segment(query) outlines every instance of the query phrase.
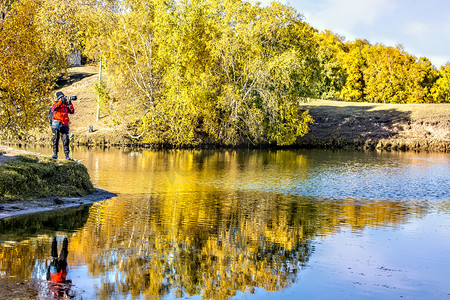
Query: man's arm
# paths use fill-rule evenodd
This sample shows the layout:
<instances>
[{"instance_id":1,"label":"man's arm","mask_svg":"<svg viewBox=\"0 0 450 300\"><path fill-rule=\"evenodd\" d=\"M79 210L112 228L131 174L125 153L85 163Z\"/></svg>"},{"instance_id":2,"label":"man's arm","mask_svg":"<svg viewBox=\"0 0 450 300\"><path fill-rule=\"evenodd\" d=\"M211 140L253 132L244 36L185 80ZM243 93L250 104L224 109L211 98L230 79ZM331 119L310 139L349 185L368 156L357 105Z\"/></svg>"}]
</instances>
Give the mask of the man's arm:
<instances>
[{"instance_id":1,"label":"man's arm","mask_svg":"<svg viewBox=\"0 0 450 300\"><path fill-rule=\"evenodd\" d=\"M72 103L71 103L67 105L68 111L71 115L72 114L74 113L74 107Z\"/></svg>"},{"instance_id":2,"label":"man's arm","mask_svg":"<svg viewBox=\"0 0 450 300\"><path fill-rule=\"evenodd\" d=\"M63 103L65 102L61 100L59 100L53 104L52 109L53 112L58 108L62 107Z\"/></svg>"}]
</instances>

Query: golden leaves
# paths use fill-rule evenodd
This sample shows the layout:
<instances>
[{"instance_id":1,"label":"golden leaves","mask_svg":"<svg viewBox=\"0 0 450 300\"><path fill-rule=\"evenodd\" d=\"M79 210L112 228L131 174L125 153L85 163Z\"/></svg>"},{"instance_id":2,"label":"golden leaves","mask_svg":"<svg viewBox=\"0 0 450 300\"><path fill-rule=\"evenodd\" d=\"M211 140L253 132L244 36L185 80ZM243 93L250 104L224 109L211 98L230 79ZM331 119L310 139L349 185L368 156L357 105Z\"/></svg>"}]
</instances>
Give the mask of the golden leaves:
<instances>
[{"instance_id":1,"label":"golden leaves","mask_svg":"<svg viewBox=\"0 0 450 300\"><path fill-rule=\"evenodd\" d=\"M332 98L336 96L347 101L360 101L394 103L418 103L438 101L430 92L437 83L438 73L427 58L418 58L406 52L400 45L396 47L390 47L379 44L372 45L365 40L360 40L344 43L342 38L337 36L330 32L318 33L319 43L320 73L319 77L320 87L317 94L325 98Z\"/></svg>"},{"instance_id":2,"label":"golden leaves","mask_svg":"<svg viewBox=\"0 0 450 300\"><path fill-rule=\"evenodd\" d=\"M287 6L274 4L266 8L241 1L203 1L154 3L144 6L126 2L127 10L116 16L119 26L110 29L107 38L107 68L114 84L115 96L119 99L131 98L145 115L139 120L150 130L145 141L178 145L192 145L208 142L231 145L243 143L292 143L308 123L296 113L284 113L277 111L286 101L286 106L299 108L297 101L300 95L308 93L308 89L304 83L309 81L312 67L305 63L313 53L309 51L313 36L312 31L304 30L308 25L301 21L301 16ZM277 127L282 122L287 129L278 134L277 139L268 133ZM130 111L130 117L139 115ZM119 96L127 93L130 97Z\"/></svg>"},{"instance_id":3,"label":"golden leaves","mask_svg":"<svg viewBox=\"0 0 450 300\"><path fill-rule=\"evenodd\" d=\"M45 111L48 104L43 101L52 89L57 77L67 64L67 54L73 49L67 46L68 39L66 33L68 25L64 2L32 0L20 0L13 3L7 17L0 25L0 112L0 124L12 131L26 130L38 125L44 125ZM51 20L43 16L53 16Z\"/></svg>"}]
</instances>

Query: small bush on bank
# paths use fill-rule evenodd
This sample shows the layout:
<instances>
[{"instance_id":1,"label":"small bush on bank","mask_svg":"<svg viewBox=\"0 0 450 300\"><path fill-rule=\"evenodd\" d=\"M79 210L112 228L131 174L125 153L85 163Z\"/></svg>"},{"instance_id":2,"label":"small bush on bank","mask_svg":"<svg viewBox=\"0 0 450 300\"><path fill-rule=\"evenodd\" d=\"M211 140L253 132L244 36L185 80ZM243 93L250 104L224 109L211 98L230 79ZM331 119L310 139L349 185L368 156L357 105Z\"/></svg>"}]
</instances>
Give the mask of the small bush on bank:
<instances>
[{"instance_id":1,"label":"small bush on bank","mask_svg":"<svg viewBox=\"0 0 450 300\"><path fill-rule=\"evenodd\" d=\"M73 196L82 196L94 191L94 188L90 180L86 167L73 161L56 161L50 158L26 155L24 156L18 156L16 159L7 161L0 166L0 201L32 199L42 198L54 196L68 197Z\"/></svg>"}]
</instances>

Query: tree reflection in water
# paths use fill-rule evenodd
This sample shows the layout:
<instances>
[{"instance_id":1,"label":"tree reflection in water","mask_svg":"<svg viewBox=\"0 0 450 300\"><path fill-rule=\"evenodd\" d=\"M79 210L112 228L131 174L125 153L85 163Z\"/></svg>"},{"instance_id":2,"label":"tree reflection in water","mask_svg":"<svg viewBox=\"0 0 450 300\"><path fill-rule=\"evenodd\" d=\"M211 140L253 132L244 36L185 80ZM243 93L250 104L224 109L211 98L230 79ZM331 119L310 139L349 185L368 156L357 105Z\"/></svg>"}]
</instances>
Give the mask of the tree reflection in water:
<instances>
[{"instance_id":1,"label":"tree reflection in water","mask_svg":"<svg viewBox=\"0 0 450 300\"><path fill-rule=\"evenodd\" d=\"M345 226L359 231L369 227L396 226L415 216L427 214L426 202L341 200L309 198L281 193L282 189L275 189L278 193L263 189L264 185L281 186L286 190L309 181L302 181L308 174L308 158L293 152L281 151L263 153L213 152L167 152L143 152L141 159L122 159L116 151L117 159L102 160L115 165L107 167L102 165L98 168L98 178L108 190L120 190L120 196L65 215L58 213L0 220L0 274L22 278L41 278L46 271L45 260L50 252L50 239L54 234L68 236L68 266L87 266L90 275L101 282L96 296L111 299L119 294L148 297L160 297L170 293L177 297L199 295L205 298L227 298L241 292L252 293L259 288L269 291L279 291L287 288L299 278L298 273L306 265L313 252L312 241L318 237L330 235ZM72 285L78 286L75 278Z\"/></svg>"},{"instance_id":2,"label":"tree reflection in water","mask_svg":"<svg viewBox=\"0 0 450 300\"><path fill-rule=\"evenodd\" d=\"M72 247L79 259L85 259L91 273L102 278L101 296L108 297L117 293L122 294L153 296L162 296L172 292L178 297L200 295L205 298L227 298L239 292L254 292L255 288L262 288L267 291L277 291L287 288L298 278L297 273L307 263L312 251L311 241L319 235L331 234L341 226L349 226L362 230L365 226L392 225L402 222L409 216L422 213L423 207L395 202L321 201L280 194L245 192L216 193L212 191L203 193L161 194L138 198L123 196L110 201L94 205L85 226L72 240Z\"/></svg>"},{"instance_id":3,"label":"tree reflection in water","mask_svg":"<svg viewBox=\"0 0 450 300\"><path fill-rule=\"evenodd\" d=\"M269 291L277 291L285 289L298 279L298 271L306 265L313 251L312 240L319 236L328 236L346 225L360 231L368 226L397 226L412 216L421 216L427 212L427 207L419 203L405 202L308 199L285 194L240 191L228 192L206 189L202 192L172 192L147 195L124 195L77 210L62 217L58 214L41 217L27 217L20 222L15 219L3 220L0 253L0 270L4 275L25 278L40 278L46 271L46 259L50 250L50 237L54 232L41 224L53 224L54 230L69 237L68 265L87 265L90 274L102 282L97 293L99 297L108 298L118 294L137 296L162 296L172 292L176 297L200 295L204 298L227 298L241 292L253 293L257 287ZM19 224L36 234L33 238L18 237L19 241L9 241L12 234L7 233Z\"/></svg>"}]
</instances>

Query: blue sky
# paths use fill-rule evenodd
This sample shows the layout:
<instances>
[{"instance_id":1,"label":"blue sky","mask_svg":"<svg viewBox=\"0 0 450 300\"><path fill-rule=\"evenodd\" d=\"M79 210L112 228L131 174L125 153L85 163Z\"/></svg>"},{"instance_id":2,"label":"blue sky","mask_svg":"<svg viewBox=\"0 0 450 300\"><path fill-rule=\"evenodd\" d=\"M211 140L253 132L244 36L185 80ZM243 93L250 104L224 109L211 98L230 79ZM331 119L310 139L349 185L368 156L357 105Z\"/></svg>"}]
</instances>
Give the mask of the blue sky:
<instances>
[{"instance_id":1,"label":"blue sky","mask_svg":"<svg viewBox=\"0 0 450 300\"><path fill-rule=\"evenodd\" d=\"M304 20L317 29L321 30L328 29L337 34L344 36L347 41L357 39L366 39L372 44L379 43L389 46L403 45L405 51L417 57L426 57L438 68L450 61L450 0L445 0L280 0L278 1L295 7L304 16ZM259 0L266 5L270 0Z\"/></svg>"}]
</instances>

